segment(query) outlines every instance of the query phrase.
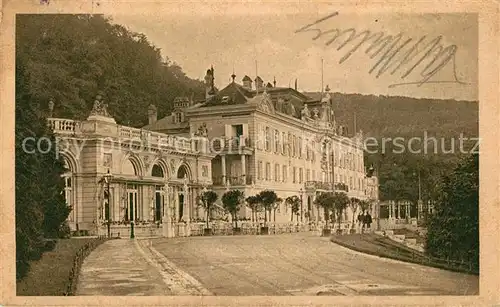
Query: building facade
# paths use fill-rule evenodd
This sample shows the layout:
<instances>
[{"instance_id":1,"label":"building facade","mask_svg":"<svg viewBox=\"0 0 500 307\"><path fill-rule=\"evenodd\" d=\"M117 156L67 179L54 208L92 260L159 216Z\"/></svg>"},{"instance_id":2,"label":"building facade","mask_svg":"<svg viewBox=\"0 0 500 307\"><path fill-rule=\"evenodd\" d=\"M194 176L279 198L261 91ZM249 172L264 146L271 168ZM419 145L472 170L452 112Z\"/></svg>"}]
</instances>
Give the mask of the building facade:
<instances>
[{"instance_id":1,"label":"building facade","mask_svg":"<svg viewBox=\"0 0 500 307\"><path fill-rule=\"evenodd\" d=\"M323 210L314 204L318 193L328 191L345 192L350 198L378 200L378 182L375 176L368 179L364 165L363 135L360 131L349 137L345 127L336 123L332 99L327 86L320 99L313 99L291 88L276 86L276 82L265 84L258 76L253 87L251 77L244 76L242 86L233 80L219 92L214 86L214 71L211 67L205 76L206 97L202 102L180 96L174 100L174 109L169 116L158 120L156 107L151 105L147 111L149 124L141 129L118 125L106 109L101 96L97 96L88 120L80 121L50 117L48 122L56 134L59 150L67 165L65 196L72 209L69 220L72 230L82 230L91 233L101 233L110 226L112 232L128 236L133 221L136 232L150 232L148 235L189 236L192 223L205 221L206 214L199 204L199 196L205 191L213 189L219 196L217 205L220 209L222 194L231 189L240 189L248 197L266 189L273 190L283 200L290 196L298 196L301 200L301 208L295 217L284 201L278 204L269 220L276 223L297 222L319 222L324 220ZM252 213L245 205L238 214L240 219L252 219ZM348 209L344 220L352 221L359 210ZM372 216L376 219L377 211L373 206Z\"/></svg>"},{"instance_id":2,"label":"building facade","mask_svg":"<svg viewBox=\"0 0 500 307\"><path fill-rule=\"evenodd\" d=\"M378 200L378 183L375 177L367 178L364 165L364 146L361 130L349 138L346 127L336 123L332 99L327 85L321 99L313 99L289 87L277 87L275 82L265 84L259 76L255 80L255 85L250 77L244 76L240 85L235 80L235 75L231 75L232 81L226 87L219 91L214 88L214 71L212 67L207 72L205 79L206 89L206 100L196 102L184 97L177 98L171 115L157 120L154 115L149 117L149 124L142 129L191 138L202 136L208 138L210 150L216 155L211 162L213 190L217 192L220 200L223 193L231 189L241 189L247 196L254 195L265 189L274 190L282 200L294 195L301 198L302 208L298 219L303 222L323 220L323 211L313 203L318 192L329 191L344 192L351 198ZM279 223L292 220L291 210L283 202L277 207L271 220ZM243 206L240 214L240 218L250 218L251 210ZM357 213L348 210L348 221Z\"/></svg>"}]
</instances>

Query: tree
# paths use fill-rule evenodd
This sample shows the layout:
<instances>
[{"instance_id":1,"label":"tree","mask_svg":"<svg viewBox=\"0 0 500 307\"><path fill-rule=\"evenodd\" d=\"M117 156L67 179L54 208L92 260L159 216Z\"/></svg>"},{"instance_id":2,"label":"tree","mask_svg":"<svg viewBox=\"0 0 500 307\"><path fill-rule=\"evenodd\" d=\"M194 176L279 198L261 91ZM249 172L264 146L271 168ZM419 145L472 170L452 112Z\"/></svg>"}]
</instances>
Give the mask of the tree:
<instances>
[{"instance_id":1,"label":"tree","mask_svg":"<svg viewBox=\"0 0 500 307\"><path fill-rule=\"evenodd\" d=\"M264 209L265 211L269 213L269 217L271 217L271 212L275 203L277 202L278 198L277 194L273 191L271 190L265 190L260 192L257 196L260 201L260 203ZM265 216L265 223L267 223L267 213Z\"/></svg>"},{"instance_id":2,"label":"tree","mask_svg":"<svg viewBox=\"0 0 500 307\"><path fill-rule=\"evenodd\" d=\"M222 199L223 206L231 215L235 224L235 228L237 228L237 214L239 210L244 199L244 194L242 191L238 190L230 190L223 194Z\"/></svg>"},{"instance_id":3,"label":"tree","mask_svg":"<svg viewBox=\"0 0 500 307\"><path fill-rule=\"evenodd\" d=\"M340 230L341 221L342 219L342 215L344 211L347 207L350 201L346 193L342 192L335 192L332 196L333 208L337 214L337 218L339 227Z\"/></svg>"},{"instance_id":4,"label":"tree","mask_svg":"<svg viewBox=\"0 0 500 307\"><path fill-rule=\"evenodd\" d=\"M213 207L218 198L218 194L213 191L209 190L204 192L200 195L201 203L201 205L205 210L207 217L206 224L207 222L207 228L210 228L209 225L210 216L211 210Z\"/></svg>"},{"instance_id":5,"label":"tree","mask_svg":"<svg viewBox=\"0 0 500 307\"><path fill-rule=\"evenodd\" d=\"M275 223L276 221L276 211L279 207L280 205L283 201L283 199L278 197L276 200L276 201L273 206L274 220Z\"/></svg>"},{"instance_id":6,"label":"tree","mask_svg":"<svg viewBox=\"0 0 500 307\"><path fill-rule=\"evenodd\" d=\"M285 202L287 206L290 206L291 210L291 222L293 222L293 216L295 215L297 216L297 220L298 222L298 218L300 209L300 199L298 196L294 195L292 196L290 196L285 199Z\"/></svg>"},{"instance_id":7,"label":"tree","mask_svg":"<svg viewBox=\"0 0 500 307\"><path fill-rule=\"evenodd\" d=\"M250 196L246 198L246 206L252 210L252 220L253 222L256 221L256 214L259 210L260 203L260 199L256 196Z\"/></svg>"},{"instance_id":8,"label":"tree","mask_svg":"<svg viewBox=\"0 0 500 307\"><path fill-rule=\"evenodd\" d=\"M360 200L354 197L353 196L350 200L349 204L351 208L352 212L352 223L351 228L354 229L355 227L356 215L360 202Z\"/></svg>"},{"instance_id":9,"label":"tree","mask_svg":"<svg viewBox=\"0 0 500 307\"><path fill-rule=\"evenodd\" d=\"M454 260L471 262L477 266L479 265L479 154L474 154L463 159L450 175L443 177L442 181L441 196L437 199L434 212L429 219L427 236L426 241L426 251L429 255L441 258Z\"/></svg>"},{"instance_id":10,"label":"tree","mask_svg":"<svg viewBox=\"0 0 500 307\"><path fill-rule=\"evenodd\" d=\"M328 229L328 223L330 219L330 213L333 208L333 193L329 192L323 192L318 195L315 200L315 204L323 208L326 225L325 229Z\"/></svg>"},{"instance_id":11,"label":"tree","mask_svg":"<svg viewBox=\"0 0 500 307\"><path fill-rule=\"evenodd\" d=\"M64 181L61 175L65 172L64 163L61 156L56 152L55 139L52 131L48 128L46 119L40 109L41 101L32 95L31 91L26 84L26 72L24 59L20 58L16 63L15 139L15 196L16 242L16 279L22 278L29 271L29 262L40 257L44 249L44 238L53 238L64 237L69 234L61 232L71 209L67 206L64 196ZM40 148L35 145L39 140ZM40 142L44 137L47 142ZM27 138L32 138L32 142Z\"/></svg>"}]
</instances>

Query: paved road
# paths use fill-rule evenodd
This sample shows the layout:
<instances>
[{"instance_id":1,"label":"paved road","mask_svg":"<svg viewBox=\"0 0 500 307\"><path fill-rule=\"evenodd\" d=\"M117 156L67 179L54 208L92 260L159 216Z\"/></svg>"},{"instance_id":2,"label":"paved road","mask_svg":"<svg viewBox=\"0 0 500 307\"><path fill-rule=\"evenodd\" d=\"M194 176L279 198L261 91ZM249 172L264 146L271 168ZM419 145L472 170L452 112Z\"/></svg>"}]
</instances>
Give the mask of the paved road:
<instances>
[{"instance_id":1,"label":"paved road","mask_svg":"<svg viewBox=\"0 0 500 307\"><path fill-rule=\"evenodd\" d=\"M479 282L478 277L380 258L359 253L341 247L317 235L303 233L271 236L197 237L153 240L153 247L183 271L197 280L214 295L474 295L478 294Z\"/></svg>"}]
</instances>

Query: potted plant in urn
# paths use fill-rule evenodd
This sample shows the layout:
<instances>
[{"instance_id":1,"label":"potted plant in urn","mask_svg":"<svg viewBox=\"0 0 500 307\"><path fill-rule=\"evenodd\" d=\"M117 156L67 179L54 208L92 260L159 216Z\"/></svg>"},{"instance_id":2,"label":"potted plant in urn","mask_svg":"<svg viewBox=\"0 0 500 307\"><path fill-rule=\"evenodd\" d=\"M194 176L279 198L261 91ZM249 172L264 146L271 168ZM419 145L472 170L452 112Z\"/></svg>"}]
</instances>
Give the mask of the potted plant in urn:
<instances>
[{"instance_id":1,"label":"potted plant in urn","mask_svg":"<svg viewBox=\"0 0 500 307\"><path fill-rule=\"evenodd\" d=\"M211 210L216 202L218 197L216 193L213 191L208 190L210 191L204 191L200 196L200 204L205 210L207 218L206 221L206 227L203 234L206 235L211 235L211 231L209 222L210 220L210 216Z\"/></svg>"},{"instance_id":2,"label":"potted plant in urn","mask_svg":"<svg viewBox=\"0 0 500 307\"><path fill-rule=\"evenodd\" d=\"M238 212L244 199L244 193L239 190L230 190L223 194L222 199L223 206L225 210L226 210L230 213L235 224L233 230L233 234L241 234L241 228L238 228L237 222L238 218Z\"/></svg>"},{"instance_id":3,"label":"potted plant in urn","mask_svg":"<svg viewBox=\"0 0 500 307\"><path fill-rule=\"evenodd\" d=\"M257 196L259 200L259 202L262 206L264 208L265 214L264 226L261 227L260 232L262 234L269 234L269 227L267 223L267 218L268 214L266 213L269 213L269 219L271 216L271 211L273 210L274 204L278 201L278 197L276 193L274 191L270 190L265 190L260 192Z\"/></svg>"},{"instance_id":4,"label":"potted plant in urn","mask_svg":"<svg viewBox=\"0 0 500 307\"><path fill-rule=\"evenodd\" d=\"M334 199L333 193L329 192L323 192L318 195L315 200L315 204L323 208L324 212L325 222L326 222L325 226L322 230L322 236L330 236L331 232L328 222L330 219L330 211L332 210L333 206L333 197Z\"/></svg>"}]
</instances>

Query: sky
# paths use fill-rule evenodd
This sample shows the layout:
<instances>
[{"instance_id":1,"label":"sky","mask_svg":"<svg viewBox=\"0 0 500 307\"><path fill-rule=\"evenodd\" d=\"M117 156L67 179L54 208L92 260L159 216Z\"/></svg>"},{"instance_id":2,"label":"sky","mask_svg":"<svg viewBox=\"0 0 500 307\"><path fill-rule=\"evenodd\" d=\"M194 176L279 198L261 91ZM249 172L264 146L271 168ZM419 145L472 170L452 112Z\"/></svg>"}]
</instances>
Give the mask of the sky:
<instances>
[{"instance_id":1,"label":"sky","mask_svg":"<svg viewBox=\"0 0 500 307\"><path fill-rule=\"evenodd\" d=\"M165 12L147 15L121 14L111 16L113 22L120 24L135 32L144 33L152 44L161 49L162 55L179 64L189 77L203 80L206 70L213 64L216 85L220 90L230 82L233 68L238 84L246 74L254 80L257 73L265 82L272 82L275 77L278 86L293 87L297 78L298 91L319 91L327 85L334 92L465 100L478 100L478 27L476 14L354 14L341 12L308 28L320 30L323 34L317 39L313 39L319 31L304 31L296 33L297 30L335 12L331 11L304 13L278 12L274 10L264 11L258 13L202 13L169 14ZM357 35L368 30L372 35L381 31L384 38L392 38L386 46L375 44L369 54L364 53L375 40L367 41L340 64L340 59L364 39L361 35L337 50L352 32L347 33L329 45L325 43L335 36L333 32L324 33L332 29L346 30L353 29ZM402 64L399 69L391 73L415 45L417 54L411 60ZM436 71L425 84L414 84L422 80L429 62L427 72ZM394 43L392 52L400 48L389 63L390 47ZM377 76L384 64L390 65L388 70ZM382 48L380 53L370 57L377 49ZM414 83L395 86L390 86L398 83ZM431 50L428 57L424 58L427 50ZM430 46L437 41L434 51ZM444 51L439 55L438 46ZM444 63L439 70L438 63ZM400 33L400 41L395 39Z\"/></svg>"}]
</instances>

